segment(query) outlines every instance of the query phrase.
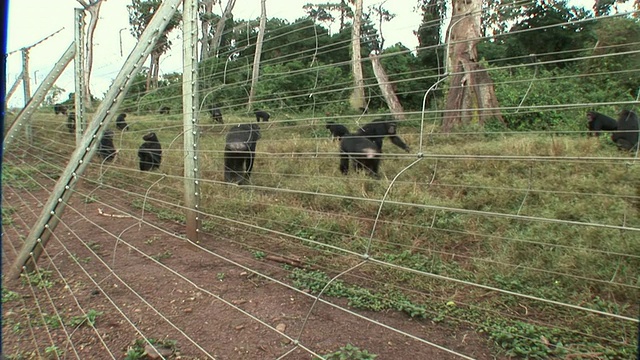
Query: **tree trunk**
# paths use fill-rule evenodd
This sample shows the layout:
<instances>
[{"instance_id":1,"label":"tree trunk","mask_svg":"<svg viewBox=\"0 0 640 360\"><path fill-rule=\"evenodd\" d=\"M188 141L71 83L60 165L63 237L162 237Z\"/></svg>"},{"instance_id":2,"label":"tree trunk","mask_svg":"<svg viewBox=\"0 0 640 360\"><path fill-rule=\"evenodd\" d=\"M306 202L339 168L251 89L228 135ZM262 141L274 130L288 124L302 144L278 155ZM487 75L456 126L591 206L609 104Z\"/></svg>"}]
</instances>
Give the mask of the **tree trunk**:
<instances>
[{"instance_id":1,"label":"tree trunk","mask_svg":"<svg viewBox=\"0 0 640 360\"><path fill-rule=\"evenodd\" d=\"M233 9L235 5L236 0L228 0L227 4L224 10L221 18L217 24L213 38L210 45L211 55L216 56L219 50L226 21L226 19L230 16Z\"/></svg>"},{"instance_id":2,"label":"tree trunk","mask_svg":"<svg viewBox=\"0 0 640 360\"><path fill-rule=\"evenodd\" d=\"M151 90L152 86L152 79L154 71L155 62L155 58L156 54L152 51L149 56L150 60L149 67L147 74L146 83L146 90L147 92Z\"/></svg>"},{"instance_id":3,"label":"tree trunk","mask_svg":"<svg viewBox=\"0 0 640 360\"><path fill-rule=\"evenodd\" d=\"M380 61L378 54L373 52L368 56L371 60L374 73L375 76L381 91L390 110L396 120L404 120L404 110L398 99L392 86Z\"/></svg>"},{"instance_id":4,"label":"tree trunk","mask_svg":"<svg viewBox=\"0 0 640 360\"><path fill-rule=\"evenodd\" d=\"M159 68L161 53L156 53L154 59L155 61L153 69L152 80L152 87L156 89L158 88Z\"/></svg>"},{"instance_id":5,"label":"tree trunk","mask_svg":"<svg viewBox=\"0 0 640 360\"><path fill-rule=\"evenodd\" d=\"M201 61L210 57L210 47L209 47L211 39L211 23L210 18L213 12L213 0L202 0L201 3L202 8L201 15L201 32L202 38L200 41L201 43L200 60Z\"/></svg>"},{"instance_id":6,"label":"tree trunk","mask_svg":"<svg viewBox=\"0 0 640 360\"><path fill-rule=\"evenodd\" d=\"M493 83L487 72L478 61L477 46L481 32L480 20L482 0L453 0L453 8L452 19L448 28L449 40L448 68L451 75L446 101L443 129L447 133L460 124L476 123L483 125L487 120L494 118L503 121L494 89Z\"/></svg>"},{"instance_id":7,"label":"tree trunk","mask_svg":"<svg viewBox=\"0 0 640 360\"><path fill-rule=\"evenodd\" d=\"M259 71L262 47L266 25L266 0L261 0L261 14L259 32L257 39L253 65L251 85L247 107L249 112L252 108L255 95L255 87L256 87L259 74Z\"/></svg>"},{"instance_id":8,"label":"tree trunk","mask_svg":"<svg viewBox=\"0 0 640 360\"><path fill-rule=\"evenodd\" d=\"M90 13L91 17L88 27L87 33L86 58L84 77L84 83L85 83L83 96L85 108L88 110L92 110L92 100L90 88L90 82L93 60L93 42L95 30L98 22L100 9L103 1L97 0L90 0L89 4L83 1L79 0L77 1Z\"/></svg>"},{"instance_id":9,"label":"tree trunk","mask_svg":"<svg viewBox=\"0 0 640 360\"><path fill-rule=\"evenodd\" d=\"M360 39L361 37L360 30L362 18L362 0L355 0L355 12L353 21L352 32L352 67L354 82L354 89L350 101L353 108L358 109L364 108L365 106L364 79L363 78L361 52Z\"/></svg>"}]
</instances>

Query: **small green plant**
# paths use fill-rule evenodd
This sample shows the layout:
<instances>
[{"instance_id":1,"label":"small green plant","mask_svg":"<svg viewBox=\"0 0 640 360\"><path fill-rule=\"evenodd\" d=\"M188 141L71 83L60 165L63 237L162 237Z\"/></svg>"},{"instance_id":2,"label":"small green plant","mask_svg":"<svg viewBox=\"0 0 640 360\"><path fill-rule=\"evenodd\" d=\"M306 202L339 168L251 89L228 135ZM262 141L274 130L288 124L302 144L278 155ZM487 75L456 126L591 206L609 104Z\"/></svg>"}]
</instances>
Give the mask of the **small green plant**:
<instances>
[{"instance_id":1,"label":"small green plant","mask_svg":"<svg viewBox=\"0 0 640 360\"><path fill-rule=\"evenodd\" d=\"M175 353L177 341L173 340L159 340L151 338L146 340L137 339L128 349L124 359L127 360L134 360L145 359L147 355L145 349L146 345L151 344L157 349L168 349Z\"/></svg>"},{"instance_id":2,"label":"small green plant","mask_svg":"<svg viewBox=\"0 0 640 360\"><path fill-rule=\"evenodd\" d=\"M375 359L378 355L370 353L366 350L362 350L357 347L350 344L347 344L335 352L323 355L324 360L360 360Z\"/></svg>"},{"instance_id":3,"label":"small green plant","mask_svg":"<svg viewBox=\"0 0 640 360\"><path fill-rule=\"evenodd\" d=\"M84 198L84 202L87 204L94 203L98 201L100 199L97 196L93 195L91 196L87 196Z\"/></svg>"},{"instance_id":4,"label":"small green plant","mask_svg":"<svg viewBox=\"0 0 640 360\"><path fill-rule=\"evenodd\" d=\"M22 297L18 293L2 288L2 303L6 303L6 302L19 300Z\"/></svg>"},{"instance_id":5,"label":"small green plant","mask_svg":"<svg viewBox=\"0 0 640 360\"><path fill-rule=\"evenodd\" d=\"M224 273L220 272L222 273L217 273L216 277L219 281L223 281L225 277L225 273Z\"/></svg>"},{"instance_id":6,"label":"small green plant","mask_svg":"<svg viewBox=\"0 0 640 360\"><path fill-rule=\"evenodd\" d=\"M14 333L18 334L22 333L23 329L22 323L18 322L13 325L12 330Z\"/></svg>"},{"instance_id":7,"label":"small green plant","mask_svg":"<svg viewBox=\"0 0 640 360\"><path fill-rule=\"evenodd\" d=\"M160 253L150 257L158 261L162 261L163 260L171 257L172 255L172 254L169 250L165 250L167 251Z\"/></svg>"},{"instance_id":8,"label":"small green plant","mask_svg":"<svg viewBox=\"0 0 640 360\"><path fill-rule=\"evenodd\" d=\"M101 245L97 242L89 242L87 244L90 249L94 251L98 251L101 247Z\"/></svg>"},{"instance_id":9,"label":"small green plant","mask_svg":"<svg viewBox=\"0 0 640 360\"><path fill-rule=\"evenodd\" d=\"M62 354L62 350L60 349L55 345L52 345L45 348L45 353L48 357L53 358L59 358Z\"/></svg>"},{"instance_id":10,"label":"small green plant","mask_svg":"<svg viewBox=\"0 0 640 360\"><path fill-rule=\"evenodd\" d=\"M1 210L2 216L2 225L11 225L13 224L13 220L11 216L15 211L15 209L11 207L7 207L3 206Z\"/></svg>"},{"instance_id":11,"label":"small green plant","mask_svg":"<svg viewBox=\"0 0 640 360\"><path fill-rule=\"evenodd\" d=\"M154 241L158 240L158 237L156 236L152 236L154 237L149 238L144 241L146 245L147 244L149 245L153 244Z\"/></svg>"},{"instance_id":12,"label":"small green plant","mask_svg":"<svg viewBox=\"0 0 640 360\"><path fill-rule=\"evenodd\" d=\"M255 250L257 251L253 251L253 255L255 259L260 260L264 259L266 256L266 255L263 251Z\"/></svg>"},{"instance_id":13,"label":"small green plant","mask_svg":"<svg viewBox=\"0 0 640 360\"><path fill-rule=\"evenodd\" d=\"M103 312L95 311L97 310L89 309L91 310L87 311L85 315L72 317L70 321L69 320L69 325L73 327L77 327L80 326L85 323L91 326L94 326L96 321L97 317L103 314Z\"/></svg>"},{"instance_id":14,"label":"small green plant","mask_svg":"<svg viewBox=\"0 0 640 360\"><path fill-rule=\"evenodd\" d=\"M60 319L58 315L55 315L43 314L43 318L46 326L52 329L56 329L60 328L61 324L61 323Z\"/></svg>"},{"instance_id":15,"label":"small green plant","mask_svg":"<svg viewBox=\"0 0 640 360\"><path fill-rule=\"evenodd\" d=\"M22 274L21 276L23 284L27 284L33 286L35 286L40 289L48 288L52 287L54 283L51 279L52 272L48 270L40 270L36 271L26 274Z\"/></svg>"},{"instance_id":16,"label":"small green plant","mask_svg":"<svg viewBox=\"0 0 640 360\"><path fill-rule=\"evenodd\" d=\"M75 254L70 254L71 259L79 263L86 263L90 262L91 258L92 257L86 257L82 258L80 257Z\"/></svg>"}]
</instances>

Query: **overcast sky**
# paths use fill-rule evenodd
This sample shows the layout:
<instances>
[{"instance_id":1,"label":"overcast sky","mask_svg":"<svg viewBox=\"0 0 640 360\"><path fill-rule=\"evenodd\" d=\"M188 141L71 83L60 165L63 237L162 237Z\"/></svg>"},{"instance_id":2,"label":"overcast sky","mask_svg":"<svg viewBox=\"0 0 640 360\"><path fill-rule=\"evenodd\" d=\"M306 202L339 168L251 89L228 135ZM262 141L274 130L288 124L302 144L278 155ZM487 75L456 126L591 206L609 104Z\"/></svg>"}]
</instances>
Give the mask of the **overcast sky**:
<instances>
[{"instance_id":1,"label":"overcast sky","mask_svg":"<svg viewBox=\"0 0 640 360\"><path fill-rule=\"evenodd\" d=\"M10 52L32 44L63 28L61 32L30 50L29 70L32 82L31 89L32 95L43 79L73 41L74 21L74 9L80 6L76 0L9 0L7 52ZM135 40L130 34L126 5L130 4L131 0L103 0L95 38L95 53L91 87L93 95L101 99L135 44ZM413 33L420 25L421 15L413 10L418 0L387 0L383 6L396 16L392 21L382 26L387 46L400 42L411 49L419 43ZM287 19L291 21L306 15L301 6L308 3L326 3L328 0L267 0L267 16ZM181 72L181 42L178 38L180 32L174 30L173 53L162 56L160 69L162 73ZM234 12L235 19L248 19L260 17L260 0L237 0ZM21 72L21 55L19 51L7 57L7 90L11 87ZM73 75L73 65L71 64L55 84L68 92L74 90ZM10 99L9 106L23 106L23 100L21 86ZM594 2L589 0L572 0L571 3L590 8ZM381 0L364 0L364 6L379 4ZM220 13L220 8L216 7L215 13ZM122 44L122 57L120 50Z\"/></svg>"}]
</instances>

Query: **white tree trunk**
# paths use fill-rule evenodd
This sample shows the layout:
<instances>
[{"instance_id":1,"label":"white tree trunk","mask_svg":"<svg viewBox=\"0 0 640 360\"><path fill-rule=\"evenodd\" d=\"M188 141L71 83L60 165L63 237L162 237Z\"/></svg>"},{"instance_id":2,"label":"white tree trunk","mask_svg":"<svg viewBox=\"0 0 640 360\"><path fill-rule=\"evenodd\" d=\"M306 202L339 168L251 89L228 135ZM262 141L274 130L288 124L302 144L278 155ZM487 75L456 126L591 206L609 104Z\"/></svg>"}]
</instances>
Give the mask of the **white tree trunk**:
<instances>
[{"instance_id":1,"label":"white tree trunk","mask_svg":"<svg viewBox=\"0 0 640 360\"><path fill-rule=\"evenodd\" d=\"M92 105L90 80L91 76L93 60L93 39L99 16L100 9L103 1L97 0L92 0L88 3L82 0L76 0L90 13L91 17L87 32L86 59L84 76L85 90L83 96L86 110L93 109Z\"/></svg>"},{"instance_id":2,"label":"white tree trunk","mask_svg":"<svg viewBox=\"0 0 640 360\"><path fill-rule=\"evenodd\" d=\"M443 131L450 131L456 126L462 124L477 123L482 126L485 121L494 118L503 121L492 81L487 72L478 61L477 50L477 44L481 36L481 29L480 25L482 0L453 0L452 20L447 31L448 47L447 67L451 75L446 101L445 112L443 123Z\"/></svg>"},{"instance_id":3,"label":"white tree trunk","mask_svg":"<svg viewBox=\"0 0 640 360\"><path fill-rule=\"evenodd\" d=\"M363 78L360 40L361 36L360 30L362 18L362 0L355 0L355 10L352 31L352 67L354 82L354 89L351 98L351 104L353 108L360 109L365 107L364 78Z\"/></svg>"},{"instance_id":4,"label":"white tree trunk","mask_svg":"<svg viewBox=\"0 0 640 360\"><path fill-rule=\"evenodd\" d=\"M259 32L256 44L256 48L254 58L252 76L250 92L247 107L249 111L251 110L255 95L255 88L257 84L259 73L262 46L266 25L266 0L261 0L261 14Z\"/></svg>"},{"instance_id":5,"label":"white tree trunk","mask_svg":"<svg viewBox=\"0 0 640 360\"><path fill-rule=\"evenodd\" d=\"M381 91L390 110L396 120L404 120L404 110L398 99L385 71L380 61L378 54L373 52L368 56L371 60L374 73L375 76Z\"/></svg>"},{"instance_id":6,"label":"white tree trunk","mask_svg":"<svg viewBox=\"0 0 640 360\"><path fill-rule=\"evenodd\" d=\"M210 47L209 47L211 39L211 26L210 17L213 11L213 0L201 0L202 15L201 26L201 35L202 37L200 41L201 45L200 58L201 61L208 58L210 55Z\"/></svg>"},{"instance_id":7,"label":"white tree trunk","mask_svg":"<svg viewBox=\"0 0 640 360\"><path fill-rule=\"evenodd\" d=\"M217 23L214 35L210 45L211 56L216 56L219 50L225 26L226 20L231 14L233 9L235 5L236 0L229 0L222 14L222 16L218 23Z\"/></svg>"}]
</instances>

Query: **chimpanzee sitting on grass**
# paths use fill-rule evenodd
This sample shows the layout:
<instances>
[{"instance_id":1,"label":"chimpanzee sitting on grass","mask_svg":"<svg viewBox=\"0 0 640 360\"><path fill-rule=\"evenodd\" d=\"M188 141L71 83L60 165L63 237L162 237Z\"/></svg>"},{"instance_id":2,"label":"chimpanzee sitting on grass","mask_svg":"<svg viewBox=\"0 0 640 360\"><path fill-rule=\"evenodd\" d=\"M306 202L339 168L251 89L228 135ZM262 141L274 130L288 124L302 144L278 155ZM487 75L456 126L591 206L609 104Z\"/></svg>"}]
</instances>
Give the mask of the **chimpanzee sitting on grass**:
<instances>
[{"instance_id":1,"label":"chimpanzee sitting on grass","mask_svg":"<svg viewBox=\"0 0 640 360\"><path fill-rule=\"evenodd\" d=\"M588 124L587 124L589 131L588 135L597 137L600 135L600 131L612 131L617 130L618 126L616 120L608 116L598 112L592 111L588 111L587 114Z\"/></svg>"},{"instance_id":2,"label":"chimpanzee sitting on grass","mask_svg":"<svg viewBox=\"0 0 640 360\"><path fill-rule=\"evenodd\" d=\"M120 114L119 114L116 120L116 127L120 130L128 130L128 124L127 124L125 119L127 115L126 113L122 113Z\"/></svg>"},{"instance_id":3,"label":"chimpanzee sitting on grass","mask_svg":"<svg viewBox=\"0 0 640 360\"><path fill-rule=\"evenodd\" d=\"M326 126L326 128L330 131L332 139L333 140L339 140L344 136L349 134L349 131L344 125L338 124L332 121L329 121Z\"/></svg>"},{"instance_id":4,"label":"chimpanzee sitting on grass","mask_svg":"<svg viewBox=\"0 0 640 360\"><path fill-rule=\"evenodd\" d=\"M69 133L74 133L76 128L76 119L75 112L71 112L68 114L67 121L67 127L69 131Z\"/></svg>"},{"instance_id":5,"label":"chimpanzee sitting on grass","mask_svg":"<svg viewBox=\"0 0 640 360\"><path fill-rule=\"evenodd\" d=\"M619 115L617 123L617 132L612 135L611 139L617 145L620 150L633 150L637 148L639 139L639 128L640 126L638 117L634 112L627 110L623 110Z\"/></svg>"},{"instance_id":6,"label":"chimpanzee sitting on grass","mask_svg":"<svg viewBox=\"0 0 640 360\"><path fill-rule=\"evenodd\" d=\"M392 142L394 144L409 153L410 149L397 134L397 125L395 121L386 119L376 119L369 123L364 125L358 129L355 135L360 136L364 136L376 144L380 154L382 151L382 146L384 138L388 136Z\"/></svg>"},{"instance_id":7,"label":"chimpanzee sitting on grass","mask_svg":"<svg viewBox=\"0 0 640 360\"><path fill-rule=\"evenodd\" d=\"M210 110L210 112L212 119L214 122L222 124L223 123L223 119L221 110L217 107L212 107Z\"/></svg>"},{"instance_id":8,"label":"chimpanzee sitting on grass","mask_svg":"<svg viewBox=\"0 0 640 360\"><path fill-rule=\"evenodd\" d=\"M61 114L66 115L67 113L67 106L66 106L62 104L55 104L54 107L54 111L55 115Z\"/></svg>"},{"instance_id":9,"label":"chimpanzee sitting on grass","mask_svg":"<svg viewBox=\"0 0 640 360\"><path fill-rule=\"evenodd\" d=\"M240 124L230 129L226 136L226 142L224 152L224 175L225 181L238 184L244 184L249 180L254 163L256 146L261 136L259 126L254 123L250 124Z\"/></svg>"},{"instance_id":10,"label":"chimpanzee sitting on grass","mask_svg":"<svg viewBox=\"0 0 640 360\"><path fill-rule=\"evenodd\" d=\"M100 141L98 148L98 153L104 160L109 162L114 159L117 152L113 141L114 133L112 130L107 130L103 135Z\"/></svg>"},{"instance_id":11,"label":"chimpanzee sitting on grass","mask_svg":"<svg viewBox=\"0 0 640 360\"><path fill-rule=\"evenodd\" d=\"M155 169L159 169L161 161L162 156L162 152L161 145L155 133L151 132L143 136L144 143L140 147L138 152L139 162L139 167L141 171L151 171Z\"/></svg>"}]
</instances>

